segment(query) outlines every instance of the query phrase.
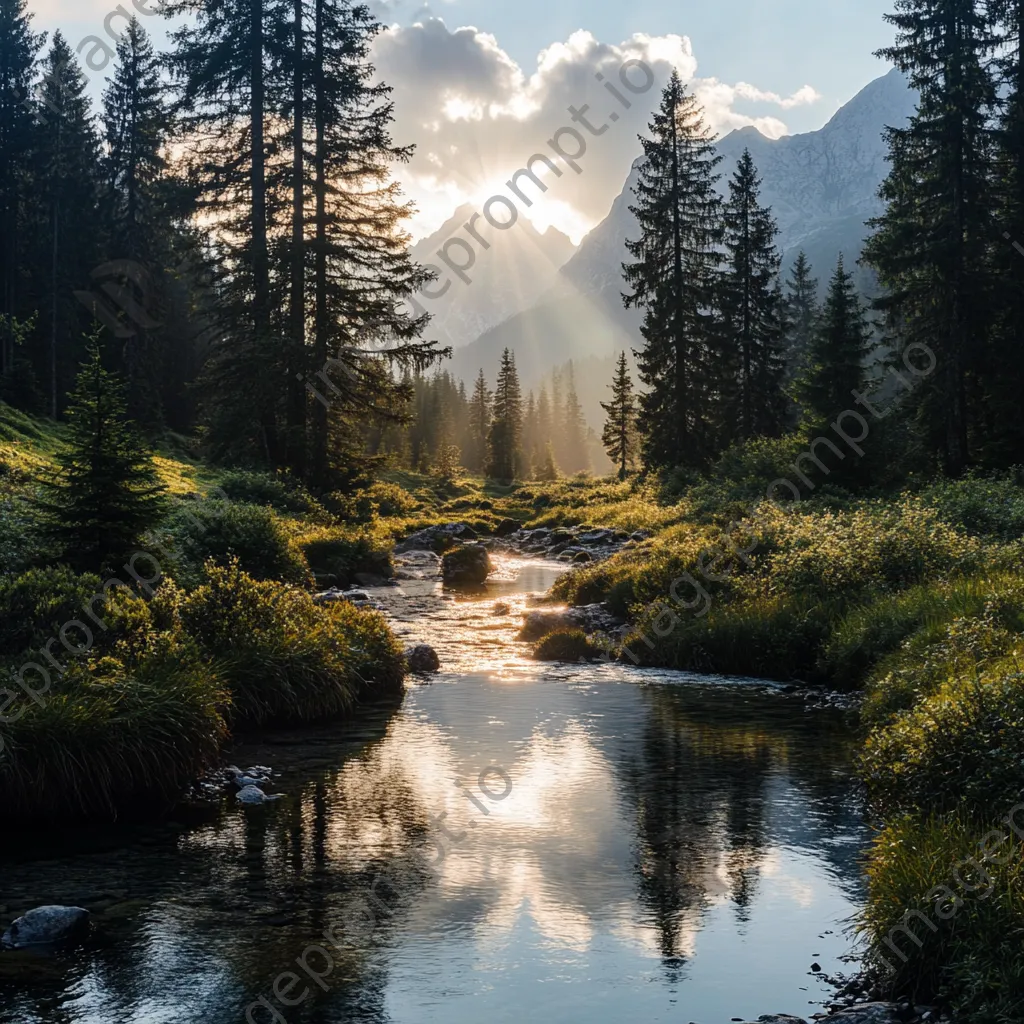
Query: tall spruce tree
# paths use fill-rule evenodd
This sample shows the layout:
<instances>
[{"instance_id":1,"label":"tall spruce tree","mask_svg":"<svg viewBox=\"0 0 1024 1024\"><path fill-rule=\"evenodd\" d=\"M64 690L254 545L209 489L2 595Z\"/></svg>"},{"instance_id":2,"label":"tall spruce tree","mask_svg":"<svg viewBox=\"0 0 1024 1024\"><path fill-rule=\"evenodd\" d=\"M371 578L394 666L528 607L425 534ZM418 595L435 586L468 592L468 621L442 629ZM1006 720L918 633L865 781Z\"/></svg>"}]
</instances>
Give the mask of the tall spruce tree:
<instances>
[{"instance_id":1,"label":"tall spruce tree","mask_svg":"<svg viewBox=\"0 0 1024 1024\"><path fill-rule=\"evenodd\" d=\"M637 203L631 209L639 222L640 236L627 242L627 249L634 262L623 265L625 280L631 291L624 296L625 305L644 309L642 349L637 354L640 377L646 387L640 401L644 459L652 467L705 464L714 452L710 431L715 334L712 310L716 275L721 259L717 243L720 236L720 200L716 190L718 157L714 151L714 135L705 123L702 109L674 72L649 127L651 137L641 137L644 155L635 192Z\"/></svg>"},{"instance_id":2,"label":"tall spruce tree","mask_svg":"<svg viewBox=\"0 0 1024 1024\"><path fill-rule=\"evenodd\" d=\"M576 390L574 369L571 360L567 367L565 381L566 388L562 420L559 425L556 449L560 465L570 474L589 470L590 464L586 444L587 423Z\"/></svg>"},{"instance_id":3,"label":"tall spruce tree","mask_svg":"<svg viewBox=\"0 0 1024 1024\"><path fill-rule=\"evenodd\" d=\"M405 399L392 371L394 367L428 367L444 354L434 342L420 339L429 317L406 311L403 302L431 280L430 271L411 262L404 222L412 213L391 173L393 166L408 161L413 149L396 145L389 134L394 111L390 87L379 82L369 58L371 45L382 27L366 6L341 0L314 0L311 106L313 118L312 192L315 198L313 216L313 364L318 370L326 365L334 385L332 414L356 421L366 417L392 417ZM311 483L324 487L339 459L353 454L332 452L323 432L323 412L316 409L311 437Z\"/></svg>"},{"instance_id":4,"label":"tall spruce tree","mask_svg":"<svg viewBox=\"0 0 1024 1024\"><path fill-rule=\"evenodd\" d=\"M522 454L521 450L522 404L520 385L514 357L507 347L503 353L494 393L492 420L489 433L489 455L487 476L503 482L512 482L518 475L521 468Z\"/></svg>"},{"instance_id":5,"label":"tall spruce tree","mask_svg":"<svg viewBox=\"0 0 1024 1024\"><path fill-rule=\"evenodd\" d=\"M871 337L863 305L855 290L852 275L845 271L844 258L840 256L829 287L822 314L812 335L805 372L797 382L796 391L801 407L803 432L812 437L824 432L842 411L851 407L855 400L854 392L862 393L866 384L866 360L871 348Z\"/></svg>"},{"instance_id":6,"label":"tall spruce tree","mask_svg":"<svg viewBox=\"0 0 1024 1024\"><path fill-rule=\"evenodd\" d=\"M997 220L1003 237L993 239L994 296L991 369L986 373L983 408L987 416L985 435L979 446L981 459L987 464L1001 466L1020 465L1024 458L1024 405L1019 398L1024 392L1024 363L1019 356L1024 349L1024 290L1021 286L1024 258L1015 245L1024 244L1024 0L998 0L990 5L1000 46L1000 58L995 62L1002 101L996 136L996 170L993 185Z\"/></svg>"},{"instance_id":7,"label":"tall spruce tree","mask_svg":"<svg viewBox=\"0 0 1024 1024\"><path fill-rule=\"evenodd\" d=\"M56 470L42 479L42 495L38 503L41 510L44 536L56 549L58 559L81 571L98 571L121 564L139 544L144 533L156 525L164 510L163 493L151 455L127 414L123 384L103 367L99 346L93 340L69 398L67 444L56 456Z\"/></svg>"},{"instance_id":8,"label":"tall spruce tree","mask_svg":"<svg viewBox=\"0 0 1024 1024\"><path fill-rule=\"evenodd\" d=\"M61 33L56 31L42 65L43 81L36 95L36 112L41 125L36 133L34 184L38 191L32 272L37 287L32 297L39 312L45 355L35 366L46 383L49 411L54 418L61 410L61 399L71 382L70 370L82 356L81 340L93 319L73 294L92 285L91 274L100 262L102 235L99 213L99 144L85 81L76 56Z\"/></svg>"},{"instance_id":9,"label":"tall spruce tree","mask_svg":"<svg viewBox=\"0 0 1024 1024\"><path fill-rule=\"evenodd\" d=\"M483 473L487 466L489 441L491 422L491 393L483 369L481 368L474 385L473 393L470 399L470 411L469 415L471 446L468 456L469 468L474 472Z\"/></svg>"},{"instance_id":10,"label":"tall spruce tree","mask_svg":"<svg viewBox=\"0 0 1024 1024\"><path fill-rule=\"evenodd\" d=\"M801 250L797 256L787 280L784 301L785 323L785 352L787 379L792 380L802 375L805 370L820 310L818 298L819 280L814 277L812 267L805 253Z\"/></svg>"},{"instance_id":11,"label":"tall spruce tree","mask_svg":"<svg viewBox=\"0 0 1024 1024\"><path fill-rule=\"evenodd\" d=\"M127 381L130 414L140 423L153 428L162 423L161 394L164 372L163 338L156 315L160 303L155 292L172 257L170 193L165 152L170 135L170 112L160 66L148 37L137 18L133 17L117 44L117 61L114 75L103 96L103 119L107 149L104 164L104 213L109 234L109 254L115 259L133 264L118 282L144 312L144 323L132 324L137 333L124 344L121 364Z\"/></svg>"},{"instance_id":12,"label":"tall spruce tree","mask_svg":"<svg viewBox=\"0 0 1024 1024\"><path fill-rule=\"evenodd\" d=\"M636 400L625 352L622 352L617 363L615 375L611 386L613 399L608 403L600 403L607 416L602 435L602 442L609 457L617 466L620 480L624 480L633 465L637 451L636 414Z\"/></svg>"},{"instance_id":13,"label":"tall spruce tree","mask_svg":"<svg viewBox=\"0 0 1024 1024\"><path fill-rule=\"evenodd\" d=\"M778 281L781 260L775 241L779 230L770 210L759 205L761 181L749 150L745 150L729 183L729 194L723 211L725 266L720 283L720 310L722 317L721 387L722 395L721 441L776 435L781 431L787 406L783 386L785 367L783 355L783 313Z\"/></svg>"},{"instance_id":14,"label":"tall spruce tree","mask_svg":"<svg viewBox=\"0 0 1024 1024\"><path fill-rule=\"evenodd\" d=\"M37 56L44 38L31 30L31 16L26 7L26 0L0 0L0 379L14 376L16 354L14 324L30 312L22 304L19 283L25 257L25 231L33 185L31 176L32 156L36 126L30 92L35 77Z\"/></svg>"},{"instance_id":15,"label":"tall spruce tree","mask_svg":"<svg viewBox=\"0 0 1024 1024\"><path fill-rule=\"evenodd\" d=\"M886 312L895 347L923 370L935 360L935 371L920 381L907 400L916 413L924 443L948 474L960 474L972 463L982 421L980 379L997 369L991 367L988 250L994 232L990 194L993 147L992 116L997 94L986 62L993 44L986 14L976 0L897 0L895 13L886 17L897 29L896 44L879 52L907 74L920 96L918 110L906 128L888 130L891 171L880 193L888 205L865 249L865 259L875 268L887 292L877 305Z\"/></svg>"}]
</instances>

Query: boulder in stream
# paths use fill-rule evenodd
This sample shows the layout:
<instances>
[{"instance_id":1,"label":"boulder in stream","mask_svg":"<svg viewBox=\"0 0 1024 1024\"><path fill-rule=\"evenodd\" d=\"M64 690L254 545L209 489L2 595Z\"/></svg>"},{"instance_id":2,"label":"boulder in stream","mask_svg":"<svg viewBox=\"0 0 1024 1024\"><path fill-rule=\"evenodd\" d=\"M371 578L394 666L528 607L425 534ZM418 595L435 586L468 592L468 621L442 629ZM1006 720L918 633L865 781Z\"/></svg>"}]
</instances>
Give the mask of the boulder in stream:
<instances>
[{"instance_id":1,"label":"boulder in stream","mask_svg":"<svg viewBox=\"0 0 1024 1024\"><path fill-rule=\"evenodd\" d=\"M35 946L55 945L79 940L88 933L90 915L87 910L77 907L45 906L30 911L13 922L0 940L3 947L9 949L23 949Z\"/></svg>"},{"instance_id":2,"label":"boulder in stream","mask_svg":"<svg viewBox=\"0 0 1024 1024\"><path fill-rule=\"evenodd\" d=\"M465 545L445 555L442 562L442 577L446 583L478 585L484 583L493 569L487 549L479 545Z\"/></svg>"},{"instance_id":3,"label":"boulder in stream","mask_svg":"<svg viewBox=\"0 0 1024 1024\"><path fill-rule=\"evenodd\" d=\"M426 550L436 552L442 552L449 549L459 542L476 540L478 535L474 529L465 523L450 523L423 529L398 542L395 547L396 554L417 550Z\"/></svg>"},{"instance_id":4,"label":"boulder in stream","mask_svg":"<svg viewBox=\"0 0 1024 1024\"><path fill-rule=\"evenodd\" d=\"M406 662L410 671L415 674L423 675L435 673L440 670L440 660L438 654L430 645L420 644L407 649L405 653Z\"/></svg>"}]
</instances>

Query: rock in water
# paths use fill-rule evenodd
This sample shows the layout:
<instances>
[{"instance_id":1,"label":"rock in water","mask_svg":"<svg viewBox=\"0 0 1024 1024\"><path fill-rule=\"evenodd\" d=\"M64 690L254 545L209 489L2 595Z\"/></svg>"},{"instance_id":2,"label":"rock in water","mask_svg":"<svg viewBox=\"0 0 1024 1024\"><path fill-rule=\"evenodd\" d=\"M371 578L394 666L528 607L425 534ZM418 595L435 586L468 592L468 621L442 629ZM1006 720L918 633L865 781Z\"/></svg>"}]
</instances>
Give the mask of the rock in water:
<instances>
[{"instance_id":1,"label":"rock in water","mask_svg":"<svg viewBox=\"0 0 1024 1024\"><path fill-rule=\"evenodd\" d=\"M268 801L267 795L258 787L254 785L246 785L236 795L236 799L244 805L260 805Z\"/></svg>"},{"instance_id":2,"label":"rock in water","mask_svg":"<svg viewBox=\"0 0 1024 1024\"><path fill-rule=\"evenodd\" d=\"M501 538L507 537L518 532L521 528L521 524L518 521L506 518L500 521L494 531L495 536Z\"/></svg>"},{"instance_id":3,"label":"rock in water","mask_svg":"<svg viewBox=\"0 0 1024 1024\"><path fill-rule=\"evenodd\" d=\"M79 907L45 906L30 911L13 922L0 941L6 949L21 949L33 946L50 945L75 941L85 936L88 932L90 913Z\"/></svg>"},{"instance_id":4,"label":"rock in water","mask_svg":"<svg viewBox=\"0 0 1024 1024\"><path fill-rule=\"evenodd\" d=\"M442 577L446 583L457 584L483 584L492 570L492 566L487 549L479 545L465 545L445 555L442 562Z\"/></svg>"},{"instance_id":5,"label":"rock in water","mask_svg":"<svg viewBox=\"0 0 1024 1024\"><path fill-rule=\"evenodd\" d=\"M434 649L428 645L420 644L406 650L405 655L410 672L417 674L431 674L440 670L440 658Z\"/></svg>"}]
</instances>

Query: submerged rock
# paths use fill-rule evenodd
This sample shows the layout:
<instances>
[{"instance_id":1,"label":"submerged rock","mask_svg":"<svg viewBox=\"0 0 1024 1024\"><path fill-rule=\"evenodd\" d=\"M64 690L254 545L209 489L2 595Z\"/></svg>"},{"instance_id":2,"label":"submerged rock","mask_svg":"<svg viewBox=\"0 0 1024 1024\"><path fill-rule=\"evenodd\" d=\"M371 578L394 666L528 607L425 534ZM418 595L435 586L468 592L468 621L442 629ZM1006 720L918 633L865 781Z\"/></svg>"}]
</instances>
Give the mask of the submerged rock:
<instances>
[{"instance_id":1,"label":"submerged rock","mask_svg":"<svg viewBox=\"0 0 1024 1024\"><path fill-rule=\"evenodd\" d=\"M420 644L407 649L405 653L406 662L410 671L415 674L431 674L440 670L440 660L438 654L430 645Z\"/></svg>"},{"instance_id":2,"label":"submerged rock","mask_svg":"<svg viewBox=\"0 0 1024 1024\"><path fill-rule=\"evenodd\" d=\"M84 937L88 931L90 915L88 911L80 907L46 906L30 911L13 922L0 941L3 947L9 949L22 949L34 946L49 945L76 941Z\"/></svg>"},{"instance_id":3,"label":"submerged rock","mask_svg":"<svg viewBox=\"0 0 1024 1024\"><path fill-rule=\"evenodd\" d=\"M442 577L446 583L457 584L483 584L493 569L487 549L479 545L465 545L445 555L442 562Z\"/></svg>"}]
</instances>

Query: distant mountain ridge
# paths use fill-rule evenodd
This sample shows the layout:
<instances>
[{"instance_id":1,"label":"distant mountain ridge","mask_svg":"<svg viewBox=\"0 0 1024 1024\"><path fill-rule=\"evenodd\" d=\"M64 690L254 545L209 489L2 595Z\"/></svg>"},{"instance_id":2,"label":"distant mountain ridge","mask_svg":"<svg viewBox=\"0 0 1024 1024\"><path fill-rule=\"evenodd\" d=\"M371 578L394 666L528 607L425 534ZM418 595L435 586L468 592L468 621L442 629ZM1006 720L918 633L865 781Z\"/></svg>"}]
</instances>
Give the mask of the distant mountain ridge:
<instances>
[{"instance_id":1,"label":"distant mountain ridge","mask_svg":"<svg viewBox=\"0 0 1024 1024\"><path fill-rule=\"evenodd\" d=\"M883 210L877 192L888 171L885 128L902 126L914 112L917 97L902 74L896 69L869 84L817 131L772 140L750 126L730 133L716 144L722 158L720 189L722 193L743 150L749 148L763 180L762 201L771 207L780 227L779 244L787 273L799 248L805 250L821 283L827 281L841 250L851 266L860 255L868 230L865 222ZM559 271L556 283L531 305L482 333L477 340L456 352L452 372L468 379L481 367L492 376L503 347L514 349L525 387L530 387L553 367L572 359L603 358L638 344L639 313L622 308L621 264L628 259L624 241L639 234L636 218L629 211L638 174L639 159L606 218L583 239L578 249ZM871 287L871 275L863 271L858 278L862 290Z\"/></svg>"},{"instance_id":2,"label":"distant mountain ridge","mask_svg":"<svg viewBox=\"0 0 1024 1024\"><path fill-rule=\"evenodd\" d=\"M529 306L557 281L557 272L577 249L569 238L551 226L542 235L525 216L506 232L500 233L484 224L480 228L482 235L495 238L488 250L474 244L474 264L466 274L471 280L468 284L447 272L437 254L445 242L456 235L468 239L464 226L478 211L467 203L459 208L438 231L415 244L411 250L412 257L420 264L438 266L444 271L434 289L441 290L448 279L452 282L441 298L421 299L423 305L432 316L430 336L456 348L468 344L488 330ZM457 249L453 259L466 260L465 254Z\"/></svg>"}]
</instances>

